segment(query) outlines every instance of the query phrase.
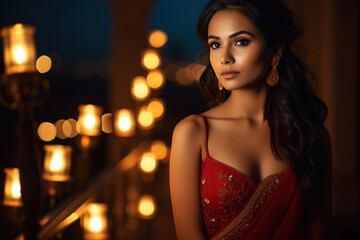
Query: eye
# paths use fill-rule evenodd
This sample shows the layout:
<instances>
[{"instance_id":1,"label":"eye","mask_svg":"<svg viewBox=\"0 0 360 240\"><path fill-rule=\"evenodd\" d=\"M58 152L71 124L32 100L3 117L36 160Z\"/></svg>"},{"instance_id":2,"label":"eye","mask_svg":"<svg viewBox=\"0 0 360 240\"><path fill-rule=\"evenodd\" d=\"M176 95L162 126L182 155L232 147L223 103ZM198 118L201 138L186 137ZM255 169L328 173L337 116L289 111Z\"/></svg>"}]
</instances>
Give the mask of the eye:
<instances>
[{"instance_id":1,"label":"eye","mask_svg":"<svg viewBox=\"0 0 360 240\"><path fill-rule=\"evenodd\" d=\"M250 42L250 40L246 39L238 39L235 43L236 46L247 46Z\"/></svg>"},{"instance_id":2,"label":"eye","mask_svg":"<svg viewBox=\"0 0 360 240\"><path fill-rule=\"evenodd\" d=\"M213 49L217 49L217 48L221 47L221 44L217 42L211 42L209 45L209 47Z\"/></svg>"}]
</instances>

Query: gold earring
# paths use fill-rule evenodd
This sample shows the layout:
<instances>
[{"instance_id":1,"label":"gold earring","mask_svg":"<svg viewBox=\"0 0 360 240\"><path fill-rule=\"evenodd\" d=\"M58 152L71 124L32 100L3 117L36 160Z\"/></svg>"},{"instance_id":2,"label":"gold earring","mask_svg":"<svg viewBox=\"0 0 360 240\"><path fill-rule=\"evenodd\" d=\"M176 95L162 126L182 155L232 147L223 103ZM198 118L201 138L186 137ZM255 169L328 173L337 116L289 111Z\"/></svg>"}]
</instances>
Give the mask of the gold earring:
<instances>
[{"instance_id":1,"label":"gold earring","mask_svg":"<svg viewBox=\"0 0 360 240\"><path fill-rule=\"evenodd\" d=\"M277 69L278 64L279 66L280 56L276 54L273 58L271 62L272 68L269 73L266 79L266 81L269 86L273 86L277 85L279 81L279 77Z\"/></svg>"},{"instance_id":2,"label":"gold earring","mask_svg":"<svg viewBox=\"0 0 360 240\"><path fill-rule=\"evenodd\" d=\"M223 90L223 86L219 80L218 81L218 87L220 91Z\"/></svg>"}]
</instances>

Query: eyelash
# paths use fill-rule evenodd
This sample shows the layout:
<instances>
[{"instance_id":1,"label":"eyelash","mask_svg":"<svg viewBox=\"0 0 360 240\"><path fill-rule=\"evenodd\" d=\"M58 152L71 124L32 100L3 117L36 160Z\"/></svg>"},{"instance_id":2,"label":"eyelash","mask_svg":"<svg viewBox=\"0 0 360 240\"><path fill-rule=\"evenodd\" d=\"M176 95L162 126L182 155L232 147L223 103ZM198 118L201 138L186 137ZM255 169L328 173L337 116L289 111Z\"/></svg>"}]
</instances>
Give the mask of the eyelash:
<instances>
[{"instance_id":1,"label":"eyelash","mask_svg":"<svg viewBox=\"0 0 360 240\"><path fill-rule=\"evenodd\" d=\"M235 45L238 46L247 46L250 42L250 40L242 38L243 39L239 39L235 41ZM215 49L219 48L221 44L218 42L214 42L216 41L212 42L209 45L209 46L211 49ZM216 45L218 46L215 46Z\"/></svg>"}]
</instances>

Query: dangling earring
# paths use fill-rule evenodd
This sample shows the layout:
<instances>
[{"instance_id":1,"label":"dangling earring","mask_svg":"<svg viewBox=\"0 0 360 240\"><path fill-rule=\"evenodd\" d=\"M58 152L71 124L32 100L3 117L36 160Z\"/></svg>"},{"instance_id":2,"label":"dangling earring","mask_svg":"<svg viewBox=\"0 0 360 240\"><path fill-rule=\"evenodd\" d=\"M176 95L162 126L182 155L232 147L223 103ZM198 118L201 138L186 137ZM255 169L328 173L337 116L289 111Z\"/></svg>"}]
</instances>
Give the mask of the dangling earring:
<instances>
[{"instance_id":1,"label":"dangling earring","mask_svg":"<svg viewBox=\"0 0 360 240\"><path fill-rule=\"evenodd\" d=\"M218 81L218 87L220 91L223 90L223 86L219 80Z\"/></svg>"},{"instance_id":2,"label":"dangling earring","mask_svg":"<svg viewBox=\"0 0 360 240\"><path fill-rule=\"evenodd\" d=\"M269 73L266 79L266 81L269 86L273 86L277 85L279 81L279 77L277 69L277 67L279 64L280 59L280 55L276 54L273 58L271 62L272 68Z\"/></svg>"}]
</instances>

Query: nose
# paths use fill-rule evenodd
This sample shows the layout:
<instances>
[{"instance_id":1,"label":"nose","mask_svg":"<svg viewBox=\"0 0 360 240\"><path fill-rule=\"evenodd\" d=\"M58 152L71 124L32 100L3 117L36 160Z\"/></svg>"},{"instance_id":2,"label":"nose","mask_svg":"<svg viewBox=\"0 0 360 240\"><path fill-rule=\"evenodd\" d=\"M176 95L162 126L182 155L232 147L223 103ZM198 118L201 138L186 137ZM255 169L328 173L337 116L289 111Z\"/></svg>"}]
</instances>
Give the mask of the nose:
<instances>
[{"instance_id":1,"label":"nose","mask_svg":"<svg viewBox=\"0 0 360 240\"><path fill-rule=\"evenodd\" d=\"M231 53L229 52L231 51L226 50L223 54L223 55L220 60L220 63L223 64L230 64L234 63L234 59Z\"/></svg>"}]
</instances>

